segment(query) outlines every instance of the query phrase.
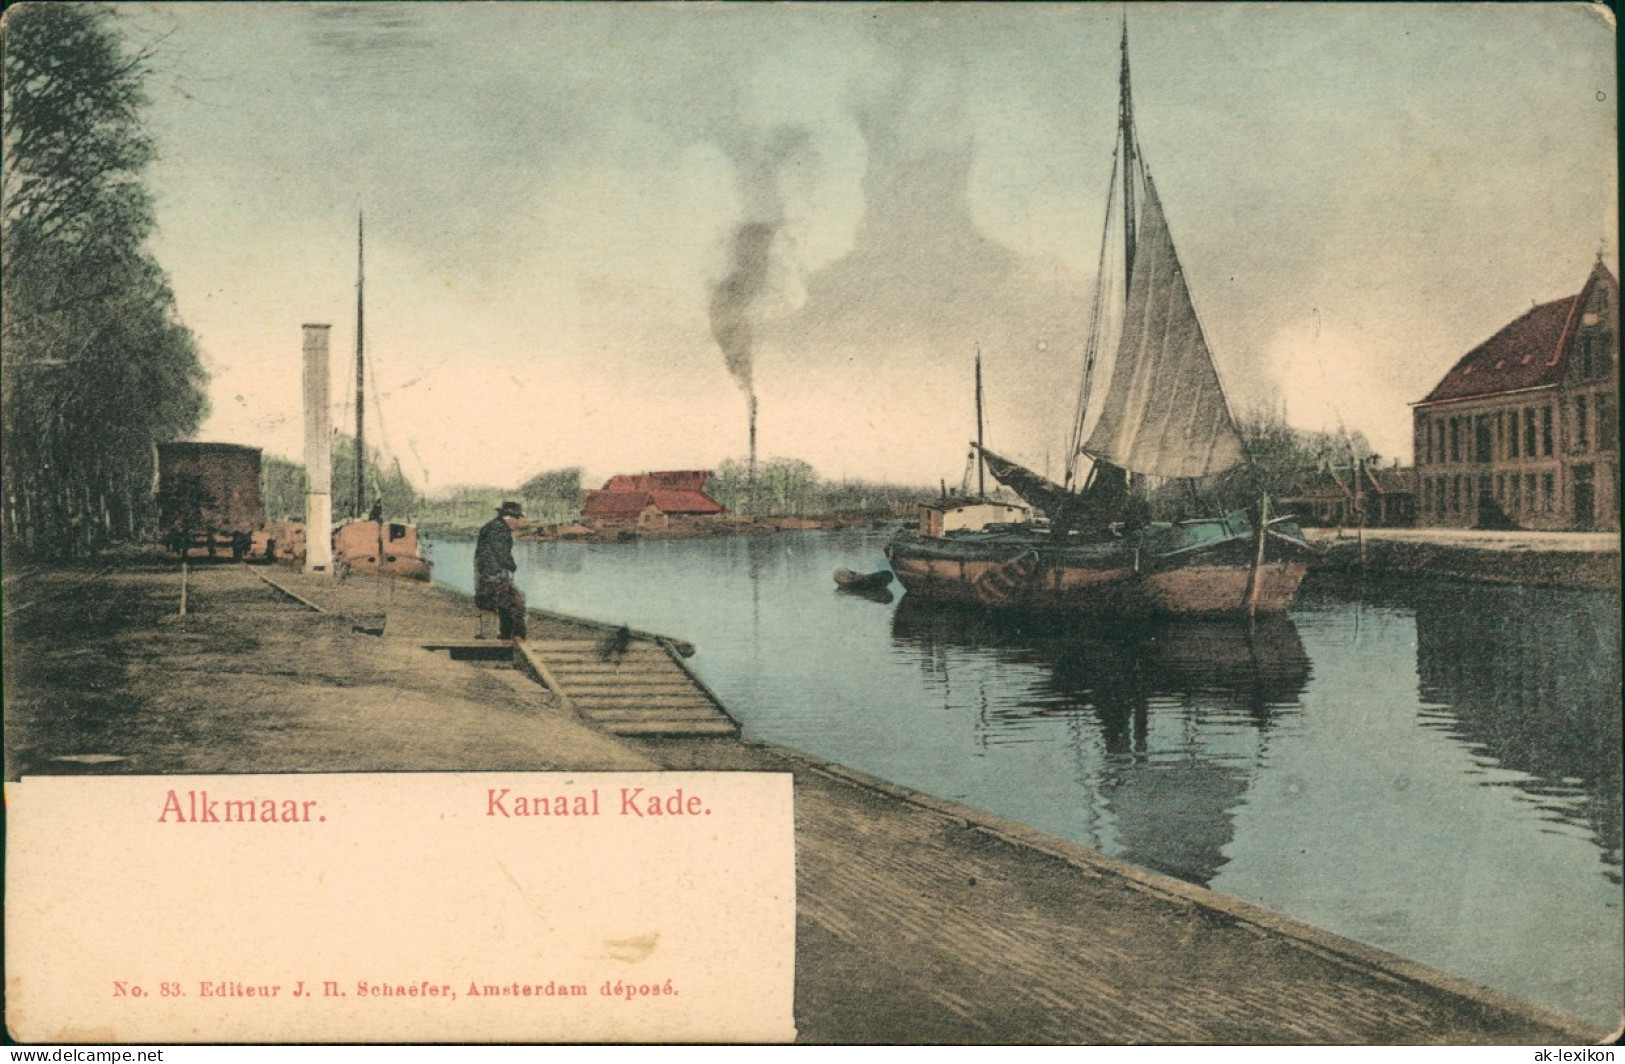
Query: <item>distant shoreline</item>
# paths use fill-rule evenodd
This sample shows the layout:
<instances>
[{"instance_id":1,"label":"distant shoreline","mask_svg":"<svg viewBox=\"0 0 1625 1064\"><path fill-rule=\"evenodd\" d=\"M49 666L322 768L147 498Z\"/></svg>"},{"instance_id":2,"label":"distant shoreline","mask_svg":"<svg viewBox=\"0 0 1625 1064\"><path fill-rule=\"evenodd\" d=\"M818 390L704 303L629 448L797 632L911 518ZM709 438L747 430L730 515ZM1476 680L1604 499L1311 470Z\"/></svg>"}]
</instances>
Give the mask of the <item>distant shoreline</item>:
<instances>
[{"instance_id":1,"label":"distant shoreline","mask_svg":"<svg viewBox=\"0 0 1625 1064\"><path fill-rule=\"evenodd\" d=\"M1510 532L1420 528L1332 529L1306 528L1305 535L1321 552L1311 567L1316 570L1392 576L1422 575L1486 583L1617 591L1621 588L1620 541L1618 533ZM840 516L674 521L665 527L619 524L596 527L574 523L519 529L516 540L535 542L621 543L648 540L695 539L837 529L902 529L913 523L904 517ZM424 526L422 532L449 538L473 538L474 529Z\"/></svg>"},{"instance_id":2,"label":"distant shoreline","mask_svg":"<svg viewBox=\"0 0 1625 1064\"><path fill-rule=\"evenodd\" d=\"M524 526L515 531L515 541L552 542L612 543L645 540L694 539L771 534L792 531L851 529L883 530L912 524L911 520L899 517L851 516L794 517L775 516L750 519L675 520L666 525L619 523L595 526L575 522L544 526ZM419 525L420 533L451 538L473 538L478 529L458 526Z\"/></svg>"}]
</instances>

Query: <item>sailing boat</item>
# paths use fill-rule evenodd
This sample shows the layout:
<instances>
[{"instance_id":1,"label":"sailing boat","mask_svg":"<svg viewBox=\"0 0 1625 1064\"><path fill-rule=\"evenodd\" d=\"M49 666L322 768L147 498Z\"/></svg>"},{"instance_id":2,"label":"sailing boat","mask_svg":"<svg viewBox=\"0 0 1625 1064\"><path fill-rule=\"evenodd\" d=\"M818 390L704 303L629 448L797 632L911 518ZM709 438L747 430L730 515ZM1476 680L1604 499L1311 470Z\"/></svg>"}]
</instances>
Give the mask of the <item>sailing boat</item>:
<instances>
[{"instance_id":1,"label":"sailing boat","mask_svg":"<svg viewBox=\"0 0 1625 1064\"><path fill-rule=\"evenodd\" d=\"M1243 461L1242 441L1193 304L1154 183L1140 158L1134 128L1126 24L1123 33L1118 137L1091 329L1065 484L1060 484L976 444L993 475L1049 518L1048 529L1012 527L937 533L905 533L887 547L887 558L909 595L1023 609L1053 609L1110 614L1284 613L1304 578L1312 549L1289 519L1269 519L1266 497L1255 515L1244 510L1174 523L1148 521L1149 507L1137 491L1148 477L1194 481L1232 468ZM1106 252L1119 170L1122 180L1123 269L1127 282L1113 376L1091 432L1085 435L1096 350L1104 333ZM1073 489L1077 458L1093 460L1082 489Z\"/></svg>"},{"instance_id":2,"label":"sailing boat","mask_svg":"<svg viewBox=\"0 0 1625 1064\"><path fill-rule=\"evenodd\" d=\"M427 582L431 579L432 565L420 544L416 525L405 521L385 521L381 494L364 518L362 509L367 498L364 408L365 398L365 317L364 218L358 214L358 263L355 402L356 425L355 442L355 491L351 518L334 531L334 559L349 569Z\"/></svg>"}]
</instances>

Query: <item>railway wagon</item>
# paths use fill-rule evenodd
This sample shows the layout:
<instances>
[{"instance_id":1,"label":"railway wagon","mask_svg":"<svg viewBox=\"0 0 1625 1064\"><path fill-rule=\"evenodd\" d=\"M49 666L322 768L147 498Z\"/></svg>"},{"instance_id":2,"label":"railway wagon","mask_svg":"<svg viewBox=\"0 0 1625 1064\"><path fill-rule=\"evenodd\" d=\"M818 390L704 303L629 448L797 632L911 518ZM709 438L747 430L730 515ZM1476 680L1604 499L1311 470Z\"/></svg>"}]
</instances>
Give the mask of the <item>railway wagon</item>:
<instances>
[{"instance_id":1,"label":"railway wagon","mask_svg":"<svg viewBox=\"0 0 1625 1064\"><path fill-rule=\"evenodd\" d=\"M255 532L261 529L265 520L261 478L261 449L228 443L168 443L158 447L159 487L158 492L159 532L165 545L183 558L200 549L210 557L227 555L241 561L250 551Z\"/></svg>"}]
</instances>

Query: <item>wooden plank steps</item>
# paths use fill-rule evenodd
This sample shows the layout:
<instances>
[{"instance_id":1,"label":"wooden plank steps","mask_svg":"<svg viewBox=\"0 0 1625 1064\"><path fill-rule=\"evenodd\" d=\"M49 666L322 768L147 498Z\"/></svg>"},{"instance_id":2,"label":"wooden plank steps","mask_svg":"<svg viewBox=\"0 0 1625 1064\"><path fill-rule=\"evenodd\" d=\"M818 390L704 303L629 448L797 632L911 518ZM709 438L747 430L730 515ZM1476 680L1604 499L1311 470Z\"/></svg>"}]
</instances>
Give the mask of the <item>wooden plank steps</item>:
<instances>
[{"instance_id":1,"label":"wooden plank steps","mask_svg":"<svg viewBox=\"0 0 1625 1064\"><path fill-rule=\"evenodd\" d=\"M674 721L703 721L715 719L715 708L708 705L697 703L688 707L669 707L660 715L663 719ZM601 709L594 714L600 723L616 723L637 722L643 720L646 715L641 708L627 708L623 709Z\"/></svg>"},{"instance_id":2,"label":"wooden plank steps","mask_svg":"<svg viewBox=\"0 0 1625 1064\"><path fill-rule=\"evenodd\" d=\"M718 735L734 735L738 733L738 726L730 720L715 720L703 722L653 721L619 723L607 727L616 734L626 736L678 735L683 736Z\"/></svg>"},{"instance_id":3,"label":"wooden plank steps","mask_svg":"<svg viewBox=\"0 0 1625 1064\"><path fill-rule=\"evenodd\" d=\"M585 718L620 736L734 735L740 730L707 686L687 668L674 645L634 638L622 651L605 655L605 636L589 638L525 640L514 648L548 688Z\"/></svg>"},{"instance_id":4,"label":"wooden plank steps","mask_svg":"<svg viewBox=\"0 0 1625 1064\"><path fill-rule=\"evenodd\" d=\"M511 662L515 660L513 643L497 640L442 640L419 643L426 650L447 652L452 660Z\"/></svg>"}]
</instances>

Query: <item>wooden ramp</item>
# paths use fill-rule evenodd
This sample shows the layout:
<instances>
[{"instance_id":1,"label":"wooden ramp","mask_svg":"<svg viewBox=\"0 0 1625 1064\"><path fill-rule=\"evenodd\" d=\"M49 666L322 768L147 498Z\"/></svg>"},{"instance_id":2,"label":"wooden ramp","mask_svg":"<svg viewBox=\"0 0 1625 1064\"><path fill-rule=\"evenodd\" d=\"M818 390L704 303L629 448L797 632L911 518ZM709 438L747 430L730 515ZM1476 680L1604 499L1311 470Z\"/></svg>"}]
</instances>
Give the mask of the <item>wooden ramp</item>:
<instances>
[{"instance_id":1,"label":"wooden ramp","mask_svg":"<svg viewBox=\"0 0 1625 1064\"><path fill-rule=\"evenodd\" d=\"M548 687L583 716L615 734L629 736L666 735L738 735L739 725L728 715L716 695L688 668L674 646L663 640L632 639L621 643L609 635L596 638L546 638L524 641L515 648Z\"/></svg>"}]
</instances>

